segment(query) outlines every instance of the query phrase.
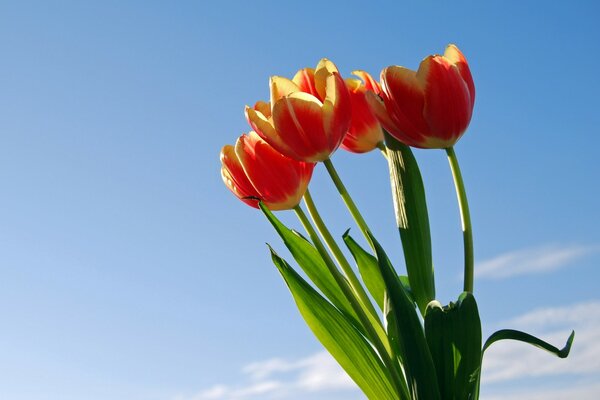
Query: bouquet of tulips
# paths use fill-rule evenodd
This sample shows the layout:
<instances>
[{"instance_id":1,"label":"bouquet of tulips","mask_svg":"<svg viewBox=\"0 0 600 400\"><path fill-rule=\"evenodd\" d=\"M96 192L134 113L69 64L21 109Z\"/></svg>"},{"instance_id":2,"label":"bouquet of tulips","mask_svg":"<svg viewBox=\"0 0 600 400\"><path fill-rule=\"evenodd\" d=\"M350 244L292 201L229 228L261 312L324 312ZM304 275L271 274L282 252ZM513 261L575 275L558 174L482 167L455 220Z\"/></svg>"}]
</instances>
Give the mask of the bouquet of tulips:
<instances>
[{"instance_id":1,"label":"bouquet of tulips","mask_svg":"<svg viewBox=\"0 0 600 400\"><path fill-rule=\"evenodd\" d=\"M303 68L291 79L275 76L270 78L270 102L258 102L244 111L253 131L240 137L234 146L228 145L221 150L222 177L227 187L243 202L262 211L304 273L300 274L270 247L272 260L284 279L305 321L315 335L369 399L478 400L482 360L485 350L496 341L507 339L522 341L546 350L562 358L567 357L574 337L574 331L561 350L527 333L509 329L497 331L483 343L480 319L473 291L474 264L472 230L465 188L453 146L469 126L475 99L475 88L467 60L455 45L449 45L443 55L427 56L415 71L397 65L383 69L379 83L363 70L353 72L359 79L344 79L331 61L322 58L315 69ZM445 305L436 300L430 231L423 181L411 147L446 150L456 189L464 239L464 287L456 302ZM403 249L406 274L399 274L372 232L347 191L330 157L340 147L351 152L364 153L378 148L388 162L396 221ZM347 259L319 213L308 188L314 166L323 163L369 247L364 249L346 232L341 239L354 260ZM272 212L292 209L297 215L307 236L286 227ZM308 213L299 205L302 199Z\"/></svg>"}]
</instances>

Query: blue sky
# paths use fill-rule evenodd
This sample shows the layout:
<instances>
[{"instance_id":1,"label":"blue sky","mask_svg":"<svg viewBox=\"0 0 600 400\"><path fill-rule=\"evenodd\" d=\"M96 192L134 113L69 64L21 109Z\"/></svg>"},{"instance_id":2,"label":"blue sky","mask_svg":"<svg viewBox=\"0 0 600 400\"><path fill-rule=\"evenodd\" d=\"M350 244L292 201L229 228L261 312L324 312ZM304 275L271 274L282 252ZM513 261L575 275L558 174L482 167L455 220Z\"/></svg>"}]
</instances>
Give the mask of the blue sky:
<instances>
[{"instance_id":1,"label":"blue sky","mask_svg":"<svg viewBox=\"0 0 600 400\"><path fill-rule=\"evenodd\" d=\"M118 2L1 2L0 8L0 398L15 400L109 400L362 399L326 355L305 326L270 260L264 242L269 242L284 255L283 246L262 216L233 197L220 181L218 150L247 130L242 107L268 97L268 76L289 75L328 56L344 74L359 68L375 74L391 63L416 68L422 58L455 42L468 57L478 94L471 127L456 147L471 203L478 271L475 287L486 334L503 327L522 328L561 345L572 327L578 331L571 359L562 360L515 345L500 344L484 362L483 399L596 399L600 390L600 299L599 160L600 93L598 3L499 2L478 5L471 2L305 2L293 6L280 2ZM445 303L457 297L461 286L462 244L456 200L445 155L440 151L416 151L427 187L439 299ZM339 150L332 159L367 220L399 267L403 261L393 217L385 163L379 154L351 155ZM354 227L320 165L310 186L335 235ZM279 214L290 226L299 227L292 214Z\"/></svg>"}]
</instances>

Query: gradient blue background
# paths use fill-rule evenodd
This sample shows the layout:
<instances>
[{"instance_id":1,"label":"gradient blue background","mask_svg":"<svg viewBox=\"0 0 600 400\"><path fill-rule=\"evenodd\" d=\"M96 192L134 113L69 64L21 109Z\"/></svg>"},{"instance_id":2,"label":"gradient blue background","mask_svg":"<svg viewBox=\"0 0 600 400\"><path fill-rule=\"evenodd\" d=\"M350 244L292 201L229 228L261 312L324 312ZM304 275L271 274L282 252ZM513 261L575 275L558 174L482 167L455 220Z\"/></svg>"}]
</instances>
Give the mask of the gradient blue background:
<instances>
[{"instance_id":1,"label":"gradient blue background","mask_svg":"<svg viewBox=\"0 0 600 400\"><path fill-rule=\"evenodd\" d=\"M600 245L598 224L600 123L599 27L597 2L419 2L267 2L53 1L0 2L0 398L15 400L153 400L197 393L218 383L235 385L244 364L273 357L301 358L321 349L304 324L270 260L264 242L271 243L284 254L282 244L260 214L235 199L220 182L218 150L248 130L242 107L268 97L268 76L287 76L328 56L346 76L355 68L377 75L385 65L400 64L414 69L425 55L442 52L447 43L456 43L468 57L477 89L475 113L469 130L456 147L471 202L477 260L484 260L506 252L549 244ZM578 259L575 267L540 275L528 275L512 279L475 281L483 322L490 325L537 308L599 299L598 255ZM456 200L445 155L440 151L415 151L427 186L439 299L445 303L457 297L461 287L462 244ZM332 159L371 226L400 267L402 258L394 223L385 163L379 153L358 156L339 151ZM310 188L336 235L353 225L320 165ZM286 222L298 226L292 214L279 213Z\"/></svg>"}]
</instances>

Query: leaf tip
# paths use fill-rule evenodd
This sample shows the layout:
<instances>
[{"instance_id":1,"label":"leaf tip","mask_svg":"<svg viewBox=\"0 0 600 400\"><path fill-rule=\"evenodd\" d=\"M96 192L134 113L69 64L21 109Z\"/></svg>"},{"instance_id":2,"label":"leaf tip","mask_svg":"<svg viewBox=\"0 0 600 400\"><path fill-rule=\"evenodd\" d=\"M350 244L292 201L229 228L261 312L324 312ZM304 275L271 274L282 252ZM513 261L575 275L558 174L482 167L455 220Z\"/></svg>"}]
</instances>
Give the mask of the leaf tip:
<instances>
[{"instance_id":1,"label":"leaf tip","mask_svg":"<svg viewBox=\"0 0 600 400\"><path fill-rule=\"evenodd\" d=\"M345 241L347 237L351 237L349 235L351 228L349 228L343 233L342 237Z\"/></svg>"},{"instance_id":2,"label":"leaf tip","mask_svg":"<svg viewBox=\"0 0 600 400\"><path fill-rule=\"evenodd\" d=\"M566 342L565 346L563 347L557 355L561 358L565 358L569 355L575 335L575 331L573 329L569 337Z\"/></svg>"}]
</instances>

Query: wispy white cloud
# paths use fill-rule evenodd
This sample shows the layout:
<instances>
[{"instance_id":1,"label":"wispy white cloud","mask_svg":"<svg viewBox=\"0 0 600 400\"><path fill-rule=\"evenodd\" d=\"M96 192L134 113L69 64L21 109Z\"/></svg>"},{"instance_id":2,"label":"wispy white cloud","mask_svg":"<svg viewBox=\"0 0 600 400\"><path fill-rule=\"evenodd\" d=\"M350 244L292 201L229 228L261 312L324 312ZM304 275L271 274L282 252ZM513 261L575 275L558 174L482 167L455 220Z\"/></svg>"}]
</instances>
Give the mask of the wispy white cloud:
<instances>
[{"instance_id":1,"label":"wispy white cloud","mask_svg":"<svg viewBox=\"0 0 600 400\"><path fill-rule=\"evenodd\" d=\"M524 390L509 392L504 392L500 394L488 396L489 395L481 396L487 400L563 400L567 399L586 400L597 400L600 396L600 384L591 382L584 382L565 388L557 388L528 390Z\"/></svg>"},{"instance_id":2,"label":"wispy white cloud","mask_svg":"<svg viewBox=\"0 0 600 400\"><path fill-rule=\"evenodd\" d=\"M600 301L591 301L568 306L544 308L532 311L516 318L500 323L499 327L523 330L551 343L559 348L563 346L572 329L576 330L576 334L571 353L567 359L560 359L546 352L523 343L511 341L502 341L495 344L486 352L482 370L483 394L488 393L494 394L505 388L508 381L518 384L520 380L545 377L553 379L564 377L587 379L600 376ZM535 387L523 392L502 393L498 398L514 400L527 399L560 399L575 398L579 400L598 399L600 392L600 385L596 380L583 384L571 385L567 388L540 389ZM490 395L484 398L496 399Z\"/></svg>"},{"instance_id":3,"label":"wispy white cloud","mask_svg":"<svg viewBox=\"0 0 600 400\"><path fill-rule=\"evenodd\" d=\"M232 385L226 385L220 384L190 396L177 396L172 400L234 400L285 399L307 393L334 391L352 391L356 393L358 389L348 376L327 352L323 351L301 359L291 360L275 358L249 364L243 368L242 372L245 376L245 383Z\"/></svg>"},{"instance_id":4,"label":"wispy white cloud","mask_svg":"<svg viewBox=\"0 0 600 400\"><path fill-rule=\"evenodd\" d=\"M489 400L562 400L566 399L595 400L599 398L600 385L594 377L600 376L600 299L566 306L541 308L497 324L497 328L513 328L528 332L559 347L563 346L572 329L577 332L571 353L567 359L560 359L544 351L522 343L511 341L502 341L495 344L486 352L482 372L482 398ZM363 398L353 382L329 354L324 351L295 360L275 358L249 364L242 369L242 375L236 384L219 384L195 394L177 396L171 400L269 400L316 399L321 392L328 399L335 394L342 394L345 399L359 399ZM562 387L546 388L539 384L566 378L569 383ZM525 387L518 383L527 380Z\"/></svg>"},{"instance_id":5,"label":"wispy white cloud","mask_svg":"<svg viewBox=\"0 0 600 400\"><path fill-rule=\"evenodd\" d=\"M558 307L540 308L527 313L502 323L503 324L508 324L529 329L546 329L558 326L573 325L587 326L600 324L600 301L589 301L566 306Z\"/></svg>"},{"instance_id":6,"label":"wispy white cloud","mask_svg":"<svg viewBox=\"0 0 600 400\"><path fill-rule=\"evenodd\" d=\"M257 382L252 382L242 386L234 387L223 385L216 385L199 393L189 396L185 396L181 395L174 398L174 400L204 400L239 399L262 398L267 395L275 393L282 388L282 382L264 380Z\"/></svg>"},{"instance_id":7,"label":"wispy white cloud","mask_svg":"<svg viewBox=\"0 0 600 400\"><path fill-rule=\"evenodd\" d=\"M520 275L541 273L553 271L572 265L572 262L585 256L600 250L600 246L572 245L548 245L539 247L514 251L502 254L494 258L478 263L475 268L475 274L477 278L498 279L507 278Z\"/></svg>"}]
</instances>

